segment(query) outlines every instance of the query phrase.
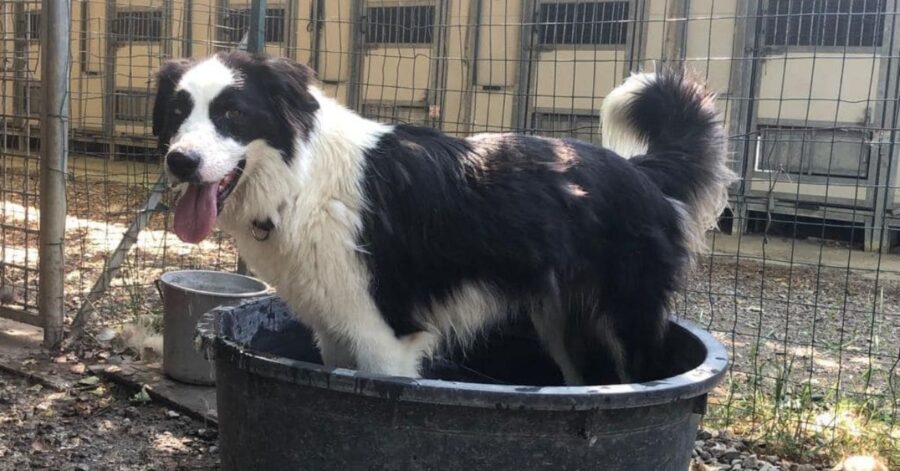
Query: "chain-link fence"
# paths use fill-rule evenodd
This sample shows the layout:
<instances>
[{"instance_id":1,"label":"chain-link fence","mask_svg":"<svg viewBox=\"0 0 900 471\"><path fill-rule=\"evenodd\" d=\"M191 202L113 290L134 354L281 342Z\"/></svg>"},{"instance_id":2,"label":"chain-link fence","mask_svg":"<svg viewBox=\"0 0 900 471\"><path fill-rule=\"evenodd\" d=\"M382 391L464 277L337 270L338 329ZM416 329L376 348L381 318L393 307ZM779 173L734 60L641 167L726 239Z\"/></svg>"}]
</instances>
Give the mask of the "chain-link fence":
<instances>
[{"instance_id":1,"label":"chain-link fence","mask_svg":"<svg viewBox=\"0 0 900 471\"><path fill-rule=\"evenodd\" d=\"M316 69L322 89L366 116L385 121L417 123L460 135L489 131L513 131L602 142L602 123L598 111L604 96L633 70L653 70L666 63L688 68L719 92L733 168L743 179L731 189L731 206L722 217L722 231L708 236L712 254L703 258L677 303L677 314L700 322L725 341L733 356L733 369L714 401L712 420L792 453L837 453L854 448L879 450L898 464L900 393L900 257L892 254L900 227L900 191L898 187L899 0L640 0L618 1L525 0L268 0L261 35L268 54L291 57ZM182 245L169 231L169 197L160 179L159 154L150 133L154 70L166 57L201 57L249 43L251 2L223 0L71 0L70 113L65 282L66 317L93 312L92 326L158 314L158 304L151 281L167 270L189 266L231 270L238 264L232 242L221 235L199 246ZM0 267L5 293L4 315L29 320L36 309L38 217L41 4L32 0L0 3L2 142L0 165Z\"/></svg>"}]
</instances>

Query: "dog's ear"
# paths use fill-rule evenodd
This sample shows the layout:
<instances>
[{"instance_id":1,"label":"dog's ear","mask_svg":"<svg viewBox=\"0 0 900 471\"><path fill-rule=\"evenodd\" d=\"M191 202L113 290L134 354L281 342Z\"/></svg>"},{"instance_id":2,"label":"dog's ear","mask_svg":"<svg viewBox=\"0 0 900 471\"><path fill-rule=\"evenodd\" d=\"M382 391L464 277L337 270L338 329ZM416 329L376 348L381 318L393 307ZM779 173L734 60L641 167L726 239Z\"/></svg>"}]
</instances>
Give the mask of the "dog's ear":
<instances>
[{"instance_id":1,"label":"dog's ear","mask_svg":"<svg viewBox=\"0 0 900 471\"><path fill-rule=\"evenodd\" d=\"M162 64L156 75L157 87L153 110L152 132L154 136L160 136L163 130L167 105L171 98L180 79L184 73L194 62L190 59L174 59L166 61Z\"/></svg>"},{"instance_id":2,"label":"dog's ear","mask_svg":"<svg viewBox=\"0 0 900 471\"><path fill-rule=\"evenodd\" d=\"M309 91L310 85L314 84L316 75L312 68L305 65L296 63L288 59L280 58L276 59L268 59L265 64L271 71L271 79L272 91L278 102L287 116L297 116L297 112L306 113L312 113L319 109L319 103Z\"/></svg>"}]
</instances>

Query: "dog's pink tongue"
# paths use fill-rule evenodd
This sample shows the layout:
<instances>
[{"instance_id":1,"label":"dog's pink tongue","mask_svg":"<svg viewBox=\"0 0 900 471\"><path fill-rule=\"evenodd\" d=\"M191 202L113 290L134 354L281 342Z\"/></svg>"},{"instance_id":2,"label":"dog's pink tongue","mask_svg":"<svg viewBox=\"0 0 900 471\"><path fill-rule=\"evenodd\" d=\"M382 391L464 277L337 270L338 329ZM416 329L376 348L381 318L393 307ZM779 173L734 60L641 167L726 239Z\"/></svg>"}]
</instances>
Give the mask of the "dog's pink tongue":
<instances>
[{"instance_id":1,"label":"dog's pink tongue","mask_svg":"<svg viewBox=\"0 0 900 471\"><path fill-rule=\"evenodd\" d=\"M202 241L213 231L217 216L217 190L218 184L189 185L187 190L178 201L174 216L174 232L182 241L190 243L198 243Z\"/></svg>"}]
</instances>

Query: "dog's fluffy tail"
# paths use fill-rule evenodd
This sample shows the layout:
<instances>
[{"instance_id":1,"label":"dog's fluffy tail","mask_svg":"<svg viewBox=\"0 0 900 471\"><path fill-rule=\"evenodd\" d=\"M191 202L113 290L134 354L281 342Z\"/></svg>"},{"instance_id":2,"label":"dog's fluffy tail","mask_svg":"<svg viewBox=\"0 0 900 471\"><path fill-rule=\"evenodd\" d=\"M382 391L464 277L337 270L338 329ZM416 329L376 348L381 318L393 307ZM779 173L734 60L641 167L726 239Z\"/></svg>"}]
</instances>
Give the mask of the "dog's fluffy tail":
<instances>
[{"instance_id":1,"label":"dog's fluffy tail","mask_svg":"<svg viewBox=\"0 0 900 471\"><path fill-rule=\"evenodd\" d=\"M716 226L718 217L727 204L727 186L737 178L727 165L725 135L720 116L715 107L715 96L704 86L688 78L682 72L666 71L659 73L634 75L607 96L602 107L603 138L606 147L629 159L658 185L682 214L687 244L692 251L701 251L705 246L705 231Z\"/></svg>"}]
</instances>

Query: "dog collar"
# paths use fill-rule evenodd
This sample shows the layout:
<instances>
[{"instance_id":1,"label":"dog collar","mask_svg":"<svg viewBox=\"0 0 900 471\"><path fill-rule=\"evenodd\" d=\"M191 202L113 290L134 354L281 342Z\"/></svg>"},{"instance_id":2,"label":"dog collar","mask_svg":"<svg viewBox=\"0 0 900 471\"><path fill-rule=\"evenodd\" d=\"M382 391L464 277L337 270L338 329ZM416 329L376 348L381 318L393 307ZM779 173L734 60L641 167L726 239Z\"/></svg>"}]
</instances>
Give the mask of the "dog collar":
<instances>
[{"instance_id":1,"label":"dog collar","mask_svg":"<svg viewBox=\"0 0 900 471\"><path fill-rule=\"evenodd\" d=\"M261 242L268 239L272 230L276 227L270 218L266 218L264 221L254 220L251 223L250 234L256 240Z\"/></svg>"}]
</instances>

